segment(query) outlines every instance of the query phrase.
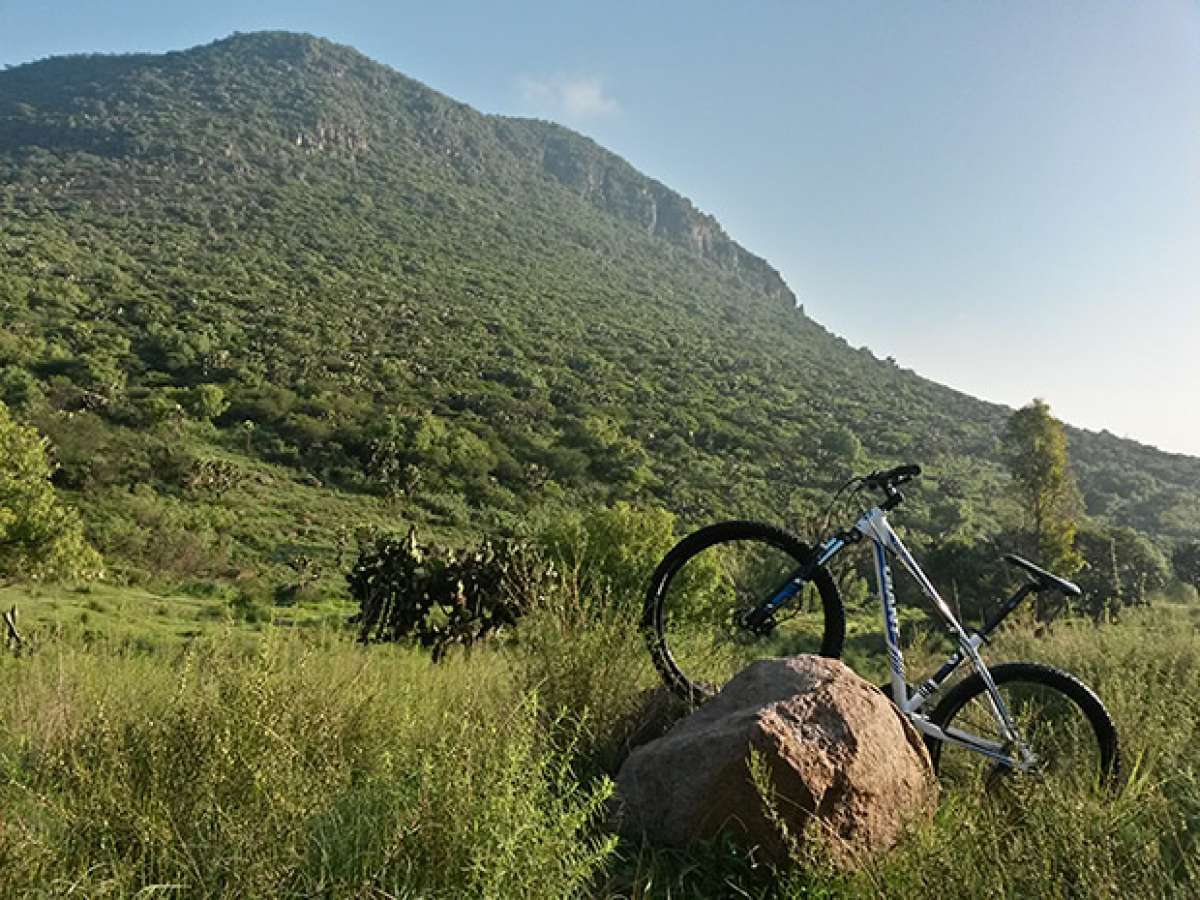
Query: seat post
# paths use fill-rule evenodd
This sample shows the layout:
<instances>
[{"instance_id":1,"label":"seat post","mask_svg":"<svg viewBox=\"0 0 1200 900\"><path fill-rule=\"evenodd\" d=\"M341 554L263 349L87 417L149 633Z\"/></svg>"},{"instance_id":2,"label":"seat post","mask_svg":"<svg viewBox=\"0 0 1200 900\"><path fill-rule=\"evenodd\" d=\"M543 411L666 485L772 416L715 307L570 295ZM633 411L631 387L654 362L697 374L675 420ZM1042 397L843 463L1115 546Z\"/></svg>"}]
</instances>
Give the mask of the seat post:
<instances>
[{"instance_id":1,"label":"seat post","mask_svg":"<svg viewBox=\"0 0 1200 900\"><path fill-rule=\"evenodd\" d=\"M1035 593L1042 588L1037 582L1028 581L1020 589L1004 602L998 611L989 619L985 623L979 633L984 639L1001 624L1020 604L1030 593Z\"/></svg>"},{"instance_id":2,"label":"seat post","mask_svg":"<svg viewBox=\"0 0 1200 900\"><path fill-rule=\"evenodd\" d=\"M1039 586L1032 582L1026 582L1013 596L1006 600L998 612L984 624L981 630L976 630L971 633L977 636L986 643L987 637L1029 594L1038 590ZM964 658L963 651L960 647L919 690L932 693L955 671Z\"/></svg>"}]
</instances>

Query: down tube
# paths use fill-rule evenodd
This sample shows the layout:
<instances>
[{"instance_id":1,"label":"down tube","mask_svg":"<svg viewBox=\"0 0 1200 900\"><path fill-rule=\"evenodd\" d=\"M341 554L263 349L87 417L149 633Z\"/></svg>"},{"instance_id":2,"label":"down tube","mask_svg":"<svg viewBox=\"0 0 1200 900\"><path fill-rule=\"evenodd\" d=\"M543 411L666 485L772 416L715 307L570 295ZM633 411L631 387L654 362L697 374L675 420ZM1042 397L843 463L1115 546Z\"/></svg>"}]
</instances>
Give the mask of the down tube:
<instances>
[{"instance_id":1,"label":"down tube","mask_svg":"<svg viewBox=\"0 0 1200 900\"><path fill-rule=\"evenodd\" d=\"M876 569L877 582L884 613L885 634L892 677L893 697L898 699L900 707L907 700L906 674L899 641L897 611L890 569L883 545L878 541L873 539L872 544Z\"/></svg>"}]
</instances>

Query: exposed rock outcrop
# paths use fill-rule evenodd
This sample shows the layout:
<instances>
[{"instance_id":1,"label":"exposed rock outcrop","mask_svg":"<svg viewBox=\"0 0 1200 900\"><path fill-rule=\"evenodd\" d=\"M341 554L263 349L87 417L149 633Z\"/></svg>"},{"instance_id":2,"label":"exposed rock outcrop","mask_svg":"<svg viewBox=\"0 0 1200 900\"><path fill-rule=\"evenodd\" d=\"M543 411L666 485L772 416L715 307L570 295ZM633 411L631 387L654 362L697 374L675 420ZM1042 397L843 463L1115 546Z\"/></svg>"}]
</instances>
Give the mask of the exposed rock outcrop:
<instances>
[{"instance_id":1,"label":"exposed rock outcrop","mask_svg":"<svg viewBox=\"0 0 1200 900\"><path fill-rule=\"evenodd\" d=\"M752 781L748 759L753 748L765 763L773 791L772 808L794 840L802 841L819 829L828 836L827 845L838 863L851 864L868 854L891 848L909 824L934 812L938 788L922 739L880 691L836 660L805 656L756 662L733 679L718 696L675 725L666 735L633 751L617 775L620 829L630 835L644 834L652 842L681 847L727 830L747 845L758 845L770 860L785 860L789 847Z\"/></svg>"},{"instance_id":2,"label":"exposed rock outcrop","mask_svg":"<svg viewBox=\"0 0 1200 900\"><path fill-rule=\"evenodd\" d=\"M699 210L687 199L659 182L640 173L624 160L583 136L556 125L530 122L526 127L542 134L541 165L547 173L601 210L636 224L651 234L664 239L737 276L747 284L796 309L796 298L776 269L732 240L714 217Z\"/></svg>"}]
</instances>

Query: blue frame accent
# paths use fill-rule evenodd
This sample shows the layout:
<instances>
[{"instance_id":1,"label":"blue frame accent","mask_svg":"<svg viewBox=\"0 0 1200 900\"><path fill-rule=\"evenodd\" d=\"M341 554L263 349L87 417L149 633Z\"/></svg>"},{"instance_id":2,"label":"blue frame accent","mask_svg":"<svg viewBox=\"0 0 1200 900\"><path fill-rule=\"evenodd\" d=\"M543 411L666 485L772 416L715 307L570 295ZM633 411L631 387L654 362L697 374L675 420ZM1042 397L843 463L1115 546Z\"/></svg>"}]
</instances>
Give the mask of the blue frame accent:
<instances>
[{"instance_id":1,"label":"blue frame accent","mask_svg":"<svg viewBox=\"0 0 1200 900\"><path fill-rule=\"evenodd\" d=\"M877 541L871 541L875 560L877 580L884 613L885 634L890 665L893 675L898 677L902 683L905 679L905 670L901 653L898 629L898 614L889 566L883 545Z\"/></svg>"},{"instance_id":2,"label":"blue frame accent","mask_svg":"<svg viewBox=\"0 0 1200 900\"><path fill-rule=\"evenodd\" d=\"M772 614L800 591L806 582L798 576L791 579L761 608L765 613L764 618ZM825 564L845 546L845 542L840 538L832 537L821 546L821 553L815 566L821 566Z\"/></svg>"}]
</instances>

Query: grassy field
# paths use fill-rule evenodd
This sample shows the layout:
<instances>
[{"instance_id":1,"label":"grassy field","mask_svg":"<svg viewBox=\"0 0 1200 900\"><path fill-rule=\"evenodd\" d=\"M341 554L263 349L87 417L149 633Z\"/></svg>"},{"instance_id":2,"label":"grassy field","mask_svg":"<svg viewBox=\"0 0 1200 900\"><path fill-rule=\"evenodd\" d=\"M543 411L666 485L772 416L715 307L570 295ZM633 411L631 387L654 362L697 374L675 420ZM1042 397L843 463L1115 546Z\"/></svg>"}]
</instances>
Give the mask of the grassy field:
<instances>
[{"instance_id":1,"label":"grassy field","mask_svg":"<svg viewBox=\"0 0 1200 900\"><path fill-rule=\"evenodd\" d=\"M785 871L774 871L719 841L682 854L615 839L605 830L605 799L653 675L628 616L584 616L571 608L539 611L505 642L431 664L418 652L397 646L361 648L329 622L340 614L333 604L281 610L298 629L238 618L228 597L164 596L95 586L88 591L0 591L0 605L19 600L27 622L53 623L33 655L0 658L0 896L488 897L872 897L876 896L1191 897L1200 892L1200 665L1195 610L1158 608L1101 628L1066 623L1042 638L1016 628L989 650L991 659L1032 658L1063 665L1093 684L1115 714L1124 744L1128 780L1116 795L1031 789L995 802L970 794L946 794L935 820L865 871L839 875L812 857Z\"/></svg>"},{"instance_id":2,"label":"grassy field","mask_svg":"<svg viewBox=\"0 0 1200 900\"><path fill-rule=\"evenodd\" d=\"M142 651L176 648L189 641L220 631L246 641L271 625L307 628L338 628L356 608L349 600L327 599L306 602L287 607L277 607L249 591L210 582L198 582L188 591L156 592L148 589L107 584L14 586L0 587L0 609L18 608L20 629L44 641L66 638L85 644L100 642L110 647L126 645Z\"/></svg>"}]
</instances>

